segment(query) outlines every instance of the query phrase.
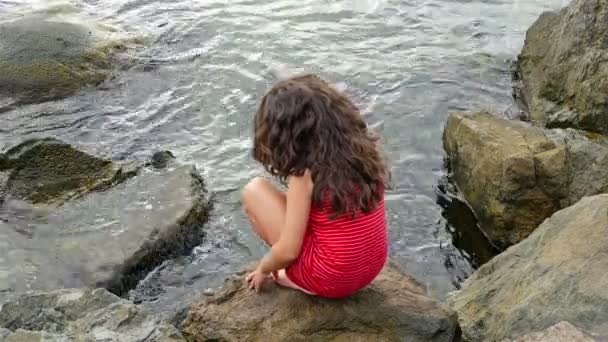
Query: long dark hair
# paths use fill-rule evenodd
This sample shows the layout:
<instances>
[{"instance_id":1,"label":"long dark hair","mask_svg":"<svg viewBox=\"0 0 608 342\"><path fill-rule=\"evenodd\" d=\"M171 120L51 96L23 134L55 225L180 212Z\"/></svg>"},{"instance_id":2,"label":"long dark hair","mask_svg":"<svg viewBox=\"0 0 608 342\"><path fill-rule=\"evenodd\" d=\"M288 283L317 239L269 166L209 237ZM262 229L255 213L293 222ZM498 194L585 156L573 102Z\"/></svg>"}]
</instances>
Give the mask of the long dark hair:
<instances>
[{"instance_id":1,"label":"long dark hair","mask_svg":"<svg viewBox=\"0 0 608 342\"><path fill-rule=\"evenodd\" d=\"M264 166L267 171L276 176L284 183L289 175L301 176L309 168L314 184L313 201L320 206L329 194L333 211L337 214L352 212L355 216L358 211L368 212L374 208L381 199L385 188L389 188L390 174L384 156L378 146L378 137L369 130L358 108L346 97L317 76L312 74L305 74L277 82L264 96L255 115L253 157Z\"/></svg>"}]
</instances>

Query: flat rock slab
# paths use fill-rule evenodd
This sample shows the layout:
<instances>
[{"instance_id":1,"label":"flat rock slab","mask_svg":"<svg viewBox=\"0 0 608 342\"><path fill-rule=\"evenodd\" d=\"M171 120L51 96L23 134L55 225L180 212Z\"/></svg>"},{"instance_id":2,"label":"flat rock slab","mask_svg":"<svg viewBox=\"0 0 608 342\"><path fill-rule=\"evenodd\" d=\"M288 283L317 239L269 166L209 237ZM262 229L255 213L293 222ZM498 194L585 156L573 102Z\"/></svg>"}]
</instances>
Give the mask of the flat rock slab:
<instances>
[{"instance_id":1,"label":"flat rock slab","mask_svg":"<svg viewBox=\"0 0 608 342\"><path fill-rule=\"evenodd\" d=\"M161 171L142 170L141 174L109 191L92 193L82 200L67 203L58 210L52 212L48 217L48 223L38 226L35 237L47 242L61 259L71 264L78 263L83 282L90 286L107 288L118 294L135 286L137 281L153 268L172 256L187 252L201 242L203 235L202 226L206 221L209 208L202 179L198 175L193 166L180 165Z\"/></svg>"},{"instance_id":2,"label":"flat rock slab","mask_svg":"<svg viewBox=\"0 0 608 342\"><path fill-rule=\"evenodd\" d=\"M0 304L27 290L50 290L67 287L102 287L120 295L132 288L150 271L167 259L187 252L202 241L203 233L202 226L206 222L210 208L210 203L203 179L192 165L182 165L168 158L162 168L138 167L136 174L119 184L107 187L102 191L80 193L80 197L58 205L42 205L9 197L0 207ZM54 172L60 177L69 175L55 167L49 167L53 172L46 172L45 176L52 184ZM37 153L50 164L63 162L52 154ZM29 179L21 188L31 188ZM112 169L122 169L112 163Z\"/></svg>"},{"instance_id":3,"label":"flat rock slab","mask_svg":"<svg viewBox=\"0 0 608 342\"><path fill-rule=\"evenodd\" d=\"M39 342L43 341L66 342L118 341L123 342L174 342L185 341L178 329L163 321L159 321L143 309L102 289L88 289L66 289L47 292L30 292L9 303L4 304L0 312L0 336L5 335L4 342Z\"/></svg>"},{"instance_id":4,"label":"flat rock slab","mask_svg":"<svg viewBox=\"0 0 608 342\"><path fill-rule=\"evenodd\" d=\"M608 249L608 194L584 197L576 204L554 214L527 238L518 244L511 247L477 270L464 284L461 290L449 295L448 304L457 312L465 341L499 341L516 338L548 328L563 321L569 322L591 337L608 337L608 279Z\"/></svg>"},{"instance_id":5,"label":"flat rock slab","mask_svg":"<svg viewBox=\"0 0 608 342\"><path fill-rule=\"evenodd\" d=\"M273 283L269 283L266 289L258 294L246 287L242 277L230 278L221 291L193 307L182 324L182 330L188 341L347 341L352 342L375 341L457 341L459 331L453 314L446 310L436 301L428 297L420 283L393 264L389 264L372 285L357 294L345 299L333 300L309 296L294 290L276 287Z\"/></svg>"}]
</instances>

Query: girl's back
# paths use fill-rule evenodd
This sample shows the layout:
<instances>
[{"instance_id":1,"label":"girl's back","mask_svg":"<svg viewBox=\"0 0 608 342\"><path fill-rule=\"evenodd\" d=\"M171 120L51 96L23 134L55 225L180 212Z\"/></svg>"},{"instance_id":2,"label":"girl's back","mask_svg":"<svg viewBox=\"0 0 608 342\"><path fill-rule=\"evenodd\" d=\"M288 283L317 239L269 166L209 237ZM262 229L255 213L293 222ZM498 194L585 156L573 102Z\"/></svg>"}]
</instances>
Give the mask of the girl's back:
<instances>
[{"instance_id":1,"label":"girl's back","mask_svg":"<svg viewBox=\"0 0 608 342\"><path fill-rule=\"evenodd\" d=\"M307 287L318 294L329 297L340 297L348 295L368 285L381 271L386 261L388 253L388 236L384 204L382 199L373 210L367 213L359 212L354 219L349 215L342 215L333 220L327 216L332 207L326 202L322 208L314 206L311 210L309 225L302 255L287 272L290 278L296 277L296 282L300 281Z\"/></svg>"}]
</instances>

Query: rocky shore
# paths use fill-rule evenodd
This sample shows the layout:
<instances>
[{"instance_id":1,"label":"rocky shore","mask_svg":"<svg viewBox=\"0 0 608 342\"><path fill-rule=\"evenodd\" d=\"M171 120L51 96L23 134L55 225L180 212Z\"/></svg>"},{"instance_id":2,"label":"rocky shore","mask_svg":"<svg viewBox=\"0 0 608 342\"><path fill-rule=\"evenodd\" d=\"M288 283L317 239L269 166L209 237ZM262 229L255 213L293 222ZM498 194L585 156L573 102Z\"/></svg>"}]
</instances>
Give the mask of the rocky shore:
<instances>
[{"instance_id":1,"label":"rocky shore","mask_svg":"<svg viewBox=\"0 0 608 342\"><path fill-rule=\"evenodd\" d=\"M191 308L163 320L146 306L137 305L125 299L130 291L155 268L170 259L186 254L201 243L212 202L203 179L194 166L180 163L170 151L160 151L150 156L147 162L118 162L92 154L62 140L48 137L27 140L0 151L0 341L12 342L47 341L160 341L267 341L270 333L271 340L352 341L390 341L406 339L413 341L457 341L461 333L454 312L428 296L424 287L406 272L391 263L370 287L353 297L341 300L325 300L306 296L295 291L273 287L260 296L244 287L241 274L227 280L224 288L193 304ZM94 24L27 17L0 23L0 95L14 98L16 104L39 103L84 91L112 76L114 53L125 48L119 41L100 39Z\"/></svg>"},{"instance_id":2,"label":"rocky shore","mask_svg":"<svg viewBox=\"0 0 608 342\"><path fill-rule=\"evenodd\" d=\"M528 31L523 49L516 62L515 95L528 115L524 121L507 120L498 114L483 112L451 113L444 130L444 144L449 166L449 176L460 197L468 203L488 239L504 251L478 269L464 284L461 290L451 293L447 305L457 313L464 341L608 341L608 283L605 275L608 271L608 167L608 121L605 57L608 53L605 37L608 33L608 2L596 0L574 0L560 11L543 13Z\"/></svg>"},{"instance_id":3,"label":"rocky shore","mask_svg":"<svg viewBox=\"0 0 608 342\"><path fill-rule=\"evenodd\" d=\"M516 64L514 96L524 105L525 120L509 120L496 113L470 111L449 114L442 141L447 155L449 179L458 198L469 205L483 234L501 252L482 265L444 304L428 296L423 286L391 260L371 286L346 299L334 300L312 297L270 284L260 295L245 288L240 272L168 322L124 298L126 293L163 261L187 253L204 238L204 227L212 204L203 179L194 166L182 164L170 151L155 152L146 163L114 161L87 153L76 146L54 138L29 139L0 153L0 341L310 341L583 342L608 340L608 190L608 100L605 38L608 34L608 2L601 0L574 0L563 10L542 14L527 33L525 44ZM0 23L0 94L26 102L41 102L56 97L69 96L89 85L98 84L111 75L113 54L123 49L117 42L95 40L93 31L73 23L29 19ZM48 52L41 61L32 46L38 44Z\"/></svg>"}]
</instances>

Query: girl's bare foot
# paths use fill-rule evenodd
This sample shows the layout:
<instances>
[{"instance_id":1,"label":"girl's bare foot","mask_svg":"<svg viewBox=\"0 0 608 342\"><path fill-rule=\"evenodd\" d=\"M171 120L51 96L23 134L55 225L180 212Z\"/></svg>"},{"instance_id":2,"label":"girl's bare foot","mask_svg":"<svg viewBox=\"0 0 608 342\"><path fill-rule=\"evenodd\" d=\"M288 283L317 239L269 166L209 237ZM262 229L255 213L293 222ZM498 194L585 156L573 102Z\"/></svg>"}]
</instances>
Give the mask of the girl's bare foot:
<instances>
[{"instance_id":1,"label":"girl's bare foot","mask_svg":"<svg viewBox=\"0 0 608 342\"><path fill-rule=\"evenodd\" d=\"M302 288L293 282L288 278L284 269L282 269L277 272L273 272L272 277L276 283L284 287L292 288L303 292L309 295L316 295L316 294L306 290Z\"/></svg>"}]
</instances>

